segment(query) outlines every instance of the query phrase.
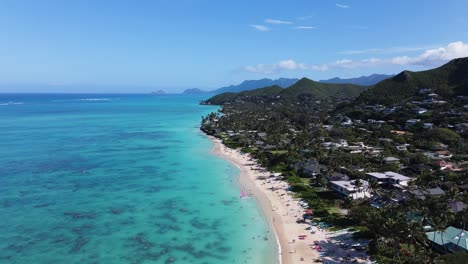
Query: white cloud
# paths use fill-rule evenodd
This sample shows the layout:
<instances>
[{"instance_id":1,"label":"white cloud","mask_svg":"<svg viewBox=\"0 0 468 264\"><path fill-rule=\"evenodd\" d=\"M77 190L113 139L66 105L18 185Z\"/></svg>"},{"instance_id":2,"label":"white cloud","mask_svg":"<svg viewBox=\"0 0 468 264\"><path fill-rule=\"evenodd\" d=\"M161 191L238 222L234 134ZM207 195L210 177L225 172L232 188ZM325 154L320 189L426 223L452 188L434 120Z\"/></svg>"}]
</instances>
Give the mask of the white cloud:
<instances>
[{"instance_id":1,"label":"white cloud","mask_svg":"<svg viewBox=\"0 0 468 264\"><path fill-rule=\"evenodd\" d=\"M351 55L361 54L374 53L379 53L386 54L397 53L412 52L417 51L426 50L430 49L434 47L434 45L429 46L427 44L426 46L414 47L409 46L407 47L400 46L385 48L373 48L358 50L350 50L338 52L338 54Z\"/></svg>"},{"instance_id":2,"label":"white cloud","mask_svg":"<svg viewBox=\"0 0 468 264\"><path fill-rule=\"evenodd\" d=\"M311 26L299 26L295 27L295 29L314 29L317 27Z\"/></svg>"},{"instance_id":3,"label":"white cloud","mask_svg":"<svg viewBox=\"0 0 468 264\"><path fill-rule=\"evenodd\" d=\"M453 59L464 57L468 57L468 44L459 41L457 42L453 42L444 47L428 49L419 55L413 56L399 56L391 58L379 58L373 57L360 60L352 60L346 58L323 64L310 64L298 63L291 59L272 64L260 64L244 67L244 70L251 72L265 74L273 74L281 71L306 70L323 71L345 69L370 68L374 67L395 65L408 66L437 67Z\"/></svg>"},{"instance_id":4,"label":"white cloud","mask_svg":"<svg viewBox=\"0 0 468 264\"><path fill-rule=\"evenodd\" d=\"M302 63L299 63L293 60L289 59L290 60L285 60L272 64L262 64L252 65L244 67L244 70L255 73L266 74L272 74L280 72L286 70L306 70L308 69L306 65Z\"/></svg>"},{"instance_id":5,"label":"white cloud","mask_svg":"<svg viewBox=\"0 0 468 264\"><path fill-rule=\"evenodd\" d=\"M306 16L298 17L297 20L308 20L314 17L311 15L308 16Z\"/></svg>"},{"instance_id":6,"label":"white cloud","mask_svg":"<svg viewBox=\"0 0 468 264\"><path fill-rule=\"evenodd\" d=\"M292 22L288 21L273 19L267 19L266 18L265 23L274 24L293 24Z\"/></svg>"},{"instance_id":7,"label":"white cloud","mask_svg":"<svg viewBox=\"0 0 468 264\"><path fill-rule=\"evenodd\" d=\"M260 25L250 25L251 27L259 31L270 31L270 28L266 26Z\"/></svg>"},{"instance_id":8,"label":"white cloud","mask_svg":"<svg viewBox=\"0 0 468 264\"><path fill-rule=\"evenodd\" d=\"M441 47L427 50L422 54L418 56L414 57L403 56L392 58L391 62L394 64L403 65L431 66L437 66L443 63L456 58L464 57L468 57L468 44L459 41L450 43L445 47Z\"/></svg>"},{"instance_id":9,"label":"white cloud","mask_svg":"<svg viewBox=\"0 0 468 264\"><path fill-rule=\"evenodd\" d=\"M373 67L384 64L384 60L377 58L368 58L370 59L358 60L342 59L334 62L320 65L313 65L312 64L311 69L319 71L326 71L332 69L353 69L367 67Z\"/></svg>"},{"instance_id":10,"label":"white cloud","mask_svg":"<svg viewBox=\"0 0 468 264\"><path fill-rule=\"evenodd\" d=\"M336 7L343 8L349 8L350 6L342 4L336 4Z\"/></svg>"},{"instance_id":11,"label":"white cloud","mask_svg":"<svg viewBox=\"0 0 468 264\"><path fill-rule=\"evenodd\" d=\"M311 69L325 71L331 69L347 68L349 69L387 65L417 66L432 67L437 67L453 59L464 57L468 57L468 44L459 41L450 43L447 46L425 50L422 54L415 56L399 56L388 59L373 58L355 61L347 59L340 60L330 63L319 65L313 65ZM415 49L405 49L408 51L417 50Z\"/></svg>"}]
</instances>

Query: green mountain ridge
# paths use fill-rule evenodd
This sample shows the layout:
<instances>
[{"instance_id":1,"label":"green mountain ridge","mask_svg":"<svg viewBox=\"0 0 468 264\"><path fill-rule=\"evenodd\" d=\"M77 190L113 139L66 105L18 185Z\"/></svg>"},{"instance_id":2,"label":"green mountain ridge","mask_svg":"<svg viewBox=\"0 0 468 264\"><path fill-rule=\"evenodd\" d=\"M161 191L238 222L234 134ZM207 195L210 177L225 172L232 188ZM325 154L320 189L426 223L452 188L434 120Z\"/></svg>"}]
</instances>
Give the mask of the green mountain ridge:
<instances>
[{"instance_id":1,"label":"green mountain ridge","mask_svg":"<svg viewBox=\"0 0 468 264\"><path fill-rule=\"evenodd\" d=\"M430 88L433 92L441 95L445 98L448 98L459 95L468 95L468 58L455 59L437 68L420 72L404 71L397 75L389 79L384 80L380 82L361 94L357 99L355 103L380 104L393 104L409 98L417 94L419 89L426 88Z\"/></svg>"},{"instance_id":2,"label":"green mountain ridge","mask_svg":"<svg viewBox=\"0 0 468 264\"><path fill-rule=\"evenodd\" d=\"M340 84L320 83L307 78L303 78L294 84L284 89L279 86L271 86L238 93L225 93L217 95L205 101L205 103L210 104L221 105L227 102L231 102L240 98L254 97L259 98L263 97L266 98L276 97L285 100L296 100L302 97L318 98L333 97L341 98L356 97L369 87L350 84Z\"/></svg>"},{"instance_id":3,"label":"green mountain ridge","mask_svg":"<svg viewBox=\"0 0 468 264\"><path fill-rule=\"evenodd\" d=\"M266 87L250 90L237 93L232 92L228 92L213 96L213 97L205 101L205 103L217 105L221 105L227 102L231 102L241 97L268 97L278 95L281 91L285 90L279 86L275 85Z\"/></svg>"},{"instance_id":4,"label":"green mountain ridge","mask_svg":"<svg viewBox=\"0 0 468 264\"><path fill-rule=\"evenodd\" d=\"M311 80L307 78L303 78L293 85L283 90L279 95L290 98L297 98L302 95L305 95L318 98L330 97L333 96L339 98L353 97L357 96L362 92L368 87L351 84L342 84L322 83Z\"/></svg>"},{"instance_id":5,"label":"green mountain ridge","mask_svg":"<svg viewBox=\"0 0 468 264\"><path fill-rule=\"evenodd\" d=\"M408 99L417 94L419 89L425 88L429 88L435 93L439 94L444 98L449 98L460 95L464 95L468 96L468 58L463 58L455 59L437 68L418 72L408 71L404 71L393 77L382 81L372 86L363 86L351 84L346 84L324 83L314 81L307 78L302 78L294 84L284 89L278 86L271 86L238 93L225 93L217 95L205 101L205 103L219 105L236 100L243 97L259 97L270 98L275 96L284 100L296 100L304 97L309 98L324 98L328 97L343 98L347 98L358 97L351 105L360 104L393 104Z\"/></svg>"}]
</instances>

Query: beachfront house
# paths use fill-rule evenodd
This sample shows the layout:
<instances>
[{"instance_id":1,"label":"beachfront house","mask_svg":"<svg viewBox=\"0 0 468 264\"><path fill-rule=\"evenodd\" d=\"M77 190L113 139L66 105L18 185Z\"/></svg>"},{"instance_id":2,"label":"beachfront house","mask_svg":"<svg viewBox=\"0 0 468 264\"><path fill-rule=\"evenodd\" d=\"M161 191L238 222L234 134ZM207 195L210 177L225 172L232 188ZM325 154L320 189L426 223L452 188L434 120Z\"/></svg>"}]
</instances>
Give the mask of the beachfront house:
<instances>
[{"instance_id":1,"label":"beachfront house","mask_svg":"<svg viewBox=\"0 0 468 264\"><path fill-rule=\"evenodd\" d=\"M426 236L434 248L440 252L447 253L447 252L468 251L468 231L450 226L443 231L436 231L426 232Z\"/></svg>"},{"instance_id":2,"label":"beachfront house","mask_svg":"<svg viewBox=\"0 0 468 264\"><path fill-rule=\"evenodd\" d=\"M408 186L408 183L414 179L400 174L398 173L388 171L386 172L381 173L379 172L375 172L367 173L369 180L377 181L378 183L384 187L388 187L392 188L393 187L397 188L402 189Z\"/></svg>"},{"instance_id":3,"label":"beachfront house","mask_svg":"<svg viewBox=\"0 0 468 264\"><path fill-rule=\"evenodd\" d=\"M319 175L321 171L319 162L315 159L309 159L297 163L294 168L299 172L305 177L313 178L318 175Z\"/></svg>"},{"instance_id":4,"label":"beachfront house","mask_svg":"<svg viewBox=\"0 0 468 264\"><path fill-rule=\"evenodd\" d=\"M327 181L347 181L351 178L347 175L339 172L332 172L331 174L327 174L325 177Z\"/></svg>"},{"instance_id":5,"label":"beachfront house","mask_svg":"<svg viewBox=\"0 0 468 264\"><path fill-rule=\"evenodd\" d=\"M371 196L371 194L367 191L369 186L368 182L364 180L353 180L349 181L330 181L329 184L330 189L334 192L339 196L345 198L353 199L363 198L367 198Z\"/></svg>"}]
</instances>

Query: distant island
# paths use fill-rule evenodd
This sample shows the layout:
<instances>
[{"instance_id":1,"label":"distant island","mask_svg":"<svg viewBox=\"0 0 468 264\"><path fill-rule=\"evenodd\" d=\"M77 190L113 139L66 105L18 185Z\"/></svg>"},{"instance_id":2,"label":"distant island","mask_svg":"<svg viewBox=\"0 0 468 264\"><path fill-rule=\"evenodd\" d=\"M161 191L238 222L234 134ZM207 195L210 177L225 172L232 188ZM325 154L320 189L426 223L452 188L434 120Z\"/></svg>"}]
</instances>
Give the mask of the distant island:
<instances>
[{"instance_id":1,"label":"distant island","mask_svg":"<svg viewBox=\"0 0 468 264\"><path fill-rule=\"evenodd\" d=\"M196 88L190 88L192 89L187 89L182 92L184 94L202 94L209 93L209 92L201 90L202 89Z\"/></svg>"},{"instance_id":2,"label":"distant island","mask_svg":"<svg viewBox=\"0 0 468 264\"><path fill-rule=\"evenodd\" d=\"M163 95L167 94L167 92L163 90L158 90L154 92L151 92L151 94L156 95Z\"/></svg>"}]
</instances>

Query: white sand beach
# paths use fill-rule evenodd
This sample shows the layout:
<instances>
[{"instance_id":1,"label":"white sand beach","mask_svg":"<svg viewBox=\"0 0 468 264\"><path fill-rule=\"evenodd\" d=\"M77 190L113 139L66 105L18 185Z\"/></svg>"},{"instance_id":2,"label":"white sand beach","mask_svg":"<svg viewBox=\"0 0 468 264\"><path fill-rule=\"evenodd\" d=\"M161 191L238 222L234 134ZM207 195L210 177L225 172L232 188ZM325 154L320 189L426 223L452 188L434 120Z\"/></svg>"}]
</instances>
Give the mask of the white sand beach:
<instances>
[{"instance_id":1,"label":"white sand beach","mask_svg":"<svg viewBox=\"0 0 468 264\"><path fill-rule=\"evenodd\" d=\"M279 243L279 251L281 264L312 263L319 259L323 262L327 263L357 262L361 263L366 262L358 257L365 256L365 253L344 249L339 245L343 243L342 237L346 235L348 240L350 235L346 231L337 233L326 231L313 226L313 230L305 230L310 225L295 222L303 216L305 209L300 206L298 199L293 198L292 193L287 190L288 184L284 181L270 178L271 173L260 167L255 160L251 158L249 154L243 154L238 150L231 149L223 145L220 140L210 136L210 138L214 143L214 154L232 162L240 169L239 183L242 190L252 195L258 202L272 228L276 233ZM322 257L319 252L313 248L317 242L322 249ZM302 240L298 237L306 235Z\"/></svg>"}]
</instances>

